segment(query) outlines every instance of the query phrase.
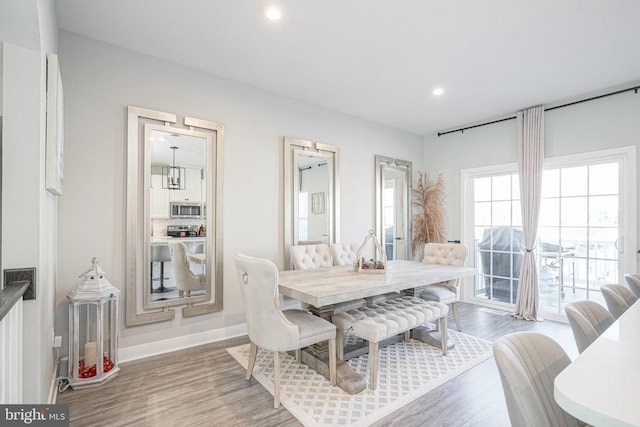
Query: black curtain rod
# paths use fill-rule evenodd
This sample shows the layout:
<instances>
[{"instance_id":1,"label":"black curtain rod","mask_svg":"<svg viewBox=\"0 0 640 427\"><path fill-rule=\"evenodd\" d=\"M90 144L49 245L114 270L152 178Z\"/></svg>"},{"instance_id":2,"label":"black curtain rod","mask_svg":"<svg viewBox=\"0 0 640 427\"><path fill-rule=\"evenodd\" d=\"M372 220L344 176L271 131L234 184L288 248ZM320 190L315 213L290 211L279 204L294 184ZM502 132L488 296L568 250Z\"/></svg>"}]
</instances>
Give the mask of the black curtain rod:
<instances>
[{"instance_id":1,"label":"black curtain rod","mask_svg":"<svg viewBox=\"0 0 640 427\"><path fill-rule=\"evenodd\" d=\"M543 111L549 111L566 107L581 103L598 99L626 92L633 90L637 95L640 86L636 86L629 88L620 90L613 92L600 95L576 101L552 107L547 108ZM486 122L461 128L437 133L438 137L448 134L458 132L462 133L466 130L474 128L480 127L505 121L516 119L516 116L515 116L505 118L488 122Z\"/></svg>"}]
</instances>

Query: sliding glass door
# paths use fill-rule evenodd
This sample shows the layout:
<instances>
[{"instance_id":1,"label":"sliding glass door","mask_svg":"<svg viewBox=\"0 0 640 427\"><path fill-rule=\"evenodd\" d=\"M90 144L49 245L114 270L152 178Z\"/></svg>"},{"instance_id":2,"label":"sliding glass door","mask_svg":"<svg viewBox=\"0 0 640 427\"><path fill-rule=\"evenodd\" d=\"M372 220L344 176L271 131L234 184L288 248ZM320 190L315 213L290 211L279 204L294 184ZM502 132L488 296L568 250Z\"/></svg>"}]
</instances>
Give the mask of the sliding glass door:
<instances>
[{"instance_id":1,"label":"sliding glass door","mask_svg":"<svg viewBox=\"0 0 640 427\"><path fill-rule=\"evenodd\" d=\"M632 149L618 149L546 160L544 174L537 248L539 272L540 312L563 314L565 304L575 300L591 300L604 304L600 288L603 284L623 282L623 273L635 270L635 203L631 203L635 189ZM463 171L465 186L465 231L466 241L474 242L472 250L479 273L476 278L473 299L500 304L515 304L523 249L518 178L515 164L493 168Z\"/></svg>"}]
</instances>

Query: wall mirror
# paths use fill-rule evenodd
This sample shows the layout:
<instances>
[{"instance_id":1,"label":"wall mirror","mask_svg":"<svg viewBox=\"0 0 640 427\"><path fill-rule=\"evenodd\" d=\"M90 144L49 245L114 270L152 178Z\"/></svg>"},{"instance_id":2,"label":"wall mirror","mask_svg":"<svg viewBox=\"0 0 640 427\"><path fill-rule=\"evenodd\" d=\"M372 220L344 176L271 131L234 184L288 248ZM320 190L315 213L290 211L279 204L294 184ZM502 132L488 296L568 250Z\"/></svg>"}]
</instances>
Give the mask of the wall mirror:
<instances>
[{"instance_id":1,"label":"wall mirror","mask_svg":"<svg viewBox=\"0 0 640 427\"><path fill-rule=\"evenodd\" d=\"M296 138L284 137L284 196L285 262L291 267L289 249L291 245L316 244L320 243L329 244L334 243L339 230L338 219L339 208L338 204L339 196L338 173L338 149L334 146Z\"/></svg>"},{"instance_id":2,"label":"wall mirror","mask_svg":"<svg viewBox=\"0 0 640 427\"><path fill-rule=\"evenodd\" d=\"M411 216L410 212L411 200L412 165L410 161L399 160L383 156L375 156L376 202L376 232L385 251L388 260L401 259L411 259L410 247L411 237Z\"/></svg>"},{"instance_id":3,"label":"wall mirror","mask_svg":"<svg viewBox=\"0 0 640 427\"><path fill-rule=\"evenodd\" d=\"M130 106L128 110L127 231L126 268L126 324L130 326L174 319L176 310L181 308L182 316L188 317L222 310L222 239L220 202L222 185L222 153L224 126L218 123L187 117L179 124L178 117L174 114Z\"/></svg>"}]
</instances>

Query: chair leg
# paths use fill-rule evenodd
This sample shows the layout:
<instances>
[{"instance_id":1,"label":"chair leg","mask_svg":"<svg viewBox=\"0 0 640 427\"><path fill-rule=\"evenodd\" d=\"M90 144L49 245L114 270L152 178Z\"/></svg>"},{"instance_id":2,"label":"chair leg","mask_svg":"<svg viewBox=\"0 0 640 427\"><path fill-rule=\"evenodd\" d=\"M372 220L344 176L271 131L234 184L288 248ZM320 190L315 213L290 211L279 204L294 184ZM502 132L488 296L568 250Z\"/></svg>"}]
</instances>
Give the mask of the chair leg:
<instances>
[{"instance_id":1,"label":"chair leg","mask_svg":"<svg viewBox=\"0 0 640 427\"><path fill-rule=\"evenodd\" d=\"M250 344L249 357L246 375L245 378L246 380L250 380L255 364L257 356L257 345L252 342Z\"/></svg>"},{"instance_id":2,"label":"chair leg","mask_svg":"<svg viewBox=\"0 0 640 427\"><path fill-rule=\"evenodd\" d=\"M300 362L301 358L301 349L296 349L295 352L295 358L296 362Z\"/></svg>"},{"instance_id":3,"label":"chair leg","mask_svg":"<svg viewBox=\"0 0 640 427\"><path fill-rule=\"evenodd\" d=\"M274 408L279 408L280 406L280 356L278 351L275 351L273 355L274 357Z\"/></svg>"},{"instance_id":4,"label":"chair leg","mask_svg":"<svg viewBox=\"0 0 640 427\"><path fill-rule=\"evenodd\" d=\"M378 360L378 343L369 341L369 359L368 363L369 369L369 388L374 391L377 387L377 382Z\"/></svg>"},{"instance_id":5,"label":"chair leg","mask_svg":"<svg viewBox=\"0 0 640 427\"><path fill-rule=\"evenodd\" d=\"M336 356L336 338L329 339L329 365L330 381L331 385L336 385L337 381L337 372L336 363L337 365Z\"/></svg>"},{"instance_id":6,"label":"chair leg","mask_svg":"<svg viewBox=\"0 0 640 427\"><path fill-rule=\"evenodd\" d=\"M456 323L457 330L460 332L462 331L461 327L461 323L458 310L458 304L459 303L455 302L451 304L452 310L454 315L454 319Z\"/></svg>"},{"instance_id":7,"label":"chair leg","mask_svg":"<svg viewBox=\"0 0 640 427\"><path fill-rule=\"evenodd\" d=\"M406 342L410 341L411 335L411 330L407 330L406 332L405 330L404 337L404 341Z\"/></svg>"},{"instance_id":8,"label":"chair leg","mask_svg":"<svg viewBox=\"0 0 640 427\"><path fill-rule=\"evenodd\" d=\"M443 356L447 356L447 344L448 346L447 339L447 316L442 316L438 322L440 326L441 342L442 352Z\"/></svg>"}]
</instances>

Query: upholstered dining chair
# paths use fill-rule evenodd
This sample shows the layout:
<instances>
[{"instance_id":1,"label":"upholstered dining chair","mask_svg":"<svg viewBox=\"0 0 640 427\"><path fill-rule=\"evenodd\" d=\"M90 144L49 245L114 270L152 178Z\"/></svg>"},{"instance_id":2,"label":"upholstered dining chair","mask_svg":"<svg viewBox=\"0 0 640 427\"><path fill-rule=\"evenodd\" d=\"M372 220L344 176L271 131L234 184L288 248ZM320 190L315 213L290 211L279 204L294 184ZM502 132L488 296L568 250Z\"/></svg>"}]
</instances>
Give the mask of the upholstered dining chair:
<instances>
[{"instance_id":1,"label":"upholstered dining chair","mask_svg":"<svg viewBox=\"0 0 640 427\"><path fill-rule=\"evenodd\" d=\"M632 291L639 299L640 297L640 274L636 273L628 273L624 275L625 280Z\"/></svg>"},{"instance_id":2,"label":"upholstered dining chair","mask_svg":"<svg viewBox=\"0 0 640 427\"><path fill-rule=\"evenodd\" d=\"M564 411L554 400L554 381L556 376L572 362L561 346L552 339L542 334L534 332L517 332L505 336L497 340L493 345L493 351L503 388L511 425L515 427L527 426L536 427L559 426L583 426L583 423Z\"/></svg>"},{"instance_id":3,"label":"upholstered dining chair","mask_svg":"<svg viewBox=\"0 0 640 427\"><path fill-rule=\"evenodd\" d=\"M276 266L269 260L250 257L242 254L237 254L235 258L236 267L241 289L250 344L249 360L245 380L250 380L256 360L258 347L273 352L274 362L274 408L280 407L280 352L284 352L296 350L296 357L299 358L299 350L304 347L324 341L329 341L329 375L331 385L336 385L336 328L332 323L301 310L289 310L281 311L279 306L278 273Z\"/></svg>"},{"instance_id":4,"label":"upholstered dining chair","mask_svg":"<svg viewBox=\"0 0 640 427\"><path fill-rule=\"evenodd\" d=\"M188 253L186 245L182 242L169 242L168 245L170 254L174 269L176 285L179 293L179 297L187 296L187 297L191 296L191 292L201 290L204 288L204 275L200 275L194 274L190 268L188 257Z\"/></svg>"},{"instance_id":5,"label":"upholstered dining chair","mask_svg":"<svg viewBox=\"0 0 640 427\"><path fill-rule=\"evenodd\" d=\"M468 251L467 247L460 244L438 243L429 243L425 245L424 263L431 264L461 266L464 264ZM426 300L440 302L451 306L458 331L461 331L461 324L458 311L457 303L459 299L459 279L455 279L447 282L426 286L422 291L420 297Z\"/></svg>"},{"instance_id":6,"label":"upholstered dining chair","mask_svg":"<svg viewBox=\"0 0 640 427\"><path fill-rule=\"evenodd\" d=\"M360 246L356 243L335 243L331 245L331 252L333 259L334 265L339 266L353 265L356 264L357 258L357 253Z\"/></svg>"},{"instance_id":7,"label":"upholstered dining chair","mask_svg":"<svg viewBox=\"0 0 640 427\"><path fill-rule=\"evenodd\" d=\"M290 256L294 269L301 270L331 266L331 252L329 246L325 244L315 244L311 245L294 245L290 246Z\"/></svg>"},{"instance_id":8,"label":"upholstered dining chair","mask_svg":"<svg viewBox=\"0 0 640 427\"><path fill-rule=\"evenodd\" d=\"M635 295L629 288L619 284L607 284L600 287L607 306L608 310L612 315L617 320L631 305L636 302L638 298Z\"/></svg>"},{"instance_id":9,"label":"upholstered dining chair","mask_svg":"<svg viewBox=\"0 0 640 427\"><path fill-rule=\"evenodd\" d=\"M570 303L565 306L565 312L569 322L580 354L603 333L615 320L611 314L602 306L594 301L578 301Z\"/></svg>"}]
</instances>

